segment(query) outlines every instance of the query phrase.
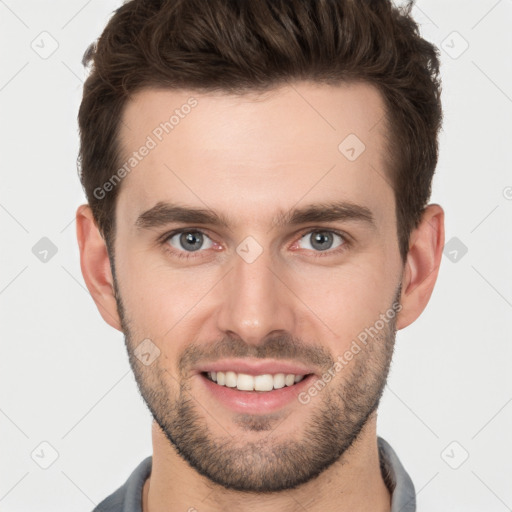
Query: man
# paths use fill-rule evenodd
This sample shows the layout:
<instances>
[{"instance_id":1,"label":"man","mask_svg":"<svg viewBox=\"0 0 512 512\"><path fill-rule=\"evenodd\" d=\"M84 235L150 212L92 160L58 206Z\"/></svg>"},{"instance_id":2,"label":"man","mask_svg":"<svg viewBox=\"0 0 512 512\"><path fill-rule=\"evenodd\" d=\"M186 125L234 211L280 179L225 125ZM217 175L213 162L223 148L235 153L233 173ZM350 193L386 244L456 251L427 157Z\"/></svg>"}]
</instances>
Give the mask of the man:
<instances>
[{"instance_id":1,"label":"man","mask_svg":"<svg viewBox=\"0 0 512 512\"><path fill-rule=\"evenodd\" d=\"M124 333L129 359L142 395L153 416L153 455L140 463L123 486L98 505L97 511L152 512L175 511L415 511L414 485L390 445L376 434L377 410L391 363L396 331L412 323L426 307L436 281L444 240L443 209L428 201L438 153L437 136L442 121L438 50L420 37L408 7L396 8L390 1L316 0L131 0L118 9L83 62L93 62L79 114L81 179L89 202L77 210L77 230L83 277L104 321Z\"/></svg>"}]
</instances>

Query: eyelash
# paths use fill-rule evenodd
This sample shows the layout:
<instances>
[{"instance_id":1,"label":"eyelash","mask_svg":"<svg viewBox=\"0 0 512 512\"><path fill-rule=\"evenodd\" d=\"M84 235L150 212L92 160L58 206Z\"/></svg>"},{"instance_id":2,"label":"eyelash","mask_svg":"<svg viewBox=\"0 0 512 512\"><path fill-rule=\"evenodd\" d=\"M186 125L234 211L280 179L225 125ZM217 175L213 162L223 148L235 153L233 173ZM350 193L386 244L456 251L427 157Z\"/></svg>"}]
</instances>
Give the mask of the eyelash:
<instances>
[{"instance_id":1,"label":"eyelash","mask_svg":"<svg viewBox=\"0 0 512 512\"><path fill-rule=\"evenodd\" d=\"M194 252L178 251L173 250L167 242L172 237L177 234L193 232L193 233L198 232L208 237L208 234L201 229L193 228L188 228L186 229L180 229L169 232L162 236L159 243L163 246L164 251L174 257L185 260L190 260L200 256L194 254ZM298 239L300 240L303 236L309 233L322 232L332 233L343 239L342 245L336 249L318 253L317 257L323 257L330 256L342 253L351 246L351 242L346 234L333 229L313 228L314 229L309 228L301 232ZM199 253L204 251L196 251Z\"/></svg>"}]
</instances>

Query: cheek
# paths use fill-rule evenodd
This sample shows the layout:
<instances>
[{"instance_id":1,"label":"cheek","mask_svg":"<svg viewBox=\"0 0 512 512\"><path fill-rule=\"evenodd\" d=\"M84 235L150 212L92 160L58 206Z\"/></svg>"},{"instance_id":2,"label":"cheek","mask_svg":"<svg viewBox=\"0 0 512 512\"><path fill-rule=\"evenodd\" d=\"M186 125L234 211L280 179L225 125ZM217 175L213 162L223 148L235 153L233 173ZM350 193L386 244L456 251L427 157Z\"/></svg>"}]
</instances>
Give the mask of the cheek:
<instances>
[{"instance_id":1,"label":"cheek","mask_svg":"<svg viewBox=\"0 0 512 512\"><path fill-rule=\"evenodd\" d=\"M295 279L293 288L296 293L312 312L308 313L312 323L316 324L315 330L328 328L330 335L335 334L337 351L351 343L363 329L373 326L379 318L381 313L385 313L390 307L398 284L392 272L387 273L381 272L382 262L378 265L363 265L341 266L337 268L316 269L300 273L300 279Z\"/></svg>"},{"instance_id":2,"label":"cheek","mask_svg":"<svg viewBox=\"0 0 512 512\"><path fill-rule=\"evenodd\" d=\"M132 323L133 329L148 337L152 336L158 339L164 336L171 336L187 323L191 312L198 311L197 306L208 293L215 281L216 274L213 270L198 272L197 268L177 269L170 267L162 256L146 251L135 251L124 253L122 261L116 262L118 280L121 294L126 313Z\"/></svg>"}]
</instances>

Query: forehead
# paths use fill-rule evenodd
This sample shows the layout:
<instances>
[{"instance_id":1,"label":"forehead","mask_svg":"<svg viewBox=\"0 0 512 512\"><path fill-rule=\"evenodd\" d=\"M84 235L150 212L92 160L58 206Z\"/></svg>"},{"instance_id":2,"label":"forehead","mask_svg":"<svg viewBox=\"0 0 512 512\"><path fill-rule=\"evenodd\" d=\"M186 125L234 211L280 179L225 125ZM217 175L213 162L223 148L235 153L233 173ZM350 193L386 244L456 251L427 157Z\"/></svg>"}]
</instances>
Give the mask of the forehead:
<instances>
[{"instance_id":1,"label":"forehead","mask_svg":"<svg viewBox=\"0 0 512 512\"><path fill-rule=\"evenodd\" d=\"M374 86L362 82L332 86L304 82L284 86L258 94L200 93L186 90L144 89L135 94L125 106L120 131L121 163L126 168L118 201L132 221L142 211L161 201L173 201L234 211L251 216L265 208L286 208L300 201L339 199L357 200L390 197L392 191L387 178L386 121L382 97Z\"/></svg>"}]
</instances>

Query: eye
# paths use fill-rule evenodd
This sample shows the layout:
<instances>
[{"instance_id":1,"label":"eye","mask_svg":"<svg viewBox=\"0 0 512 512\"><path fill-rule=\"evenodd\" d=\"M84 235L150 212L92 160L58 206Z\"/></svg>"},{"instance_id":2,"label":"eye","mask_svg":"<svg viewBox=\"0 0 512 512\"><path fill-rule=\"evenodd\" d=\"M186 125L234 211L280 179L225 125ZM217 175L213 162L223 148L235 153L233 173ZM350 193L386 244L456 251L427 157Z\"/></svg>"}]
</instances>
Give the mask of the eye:
<instances>
[{"instance_id":1,"label":"eye","mask_svg":"<svg viewBox=\"0 0 512 512\"><path fill-rule=\"evenodd\" d=\"M187 231L182 231L171 234L165 239L166 243L175 249L182 252L195 252L201 249L208 249L213 247L213 242L205 233L195 230L191 230Z\"/></svg>"},{"instance_id":2,"label":"eye","mask_svg":"<svg viewBox=\"0 0 512 512\"><path fill-rule=\"evenodd\" d=\"M303 248L322 252L337 248L345 244L346 241L342 235L330 230L317 230L313 231L310 231L301 237L298 243L304 242L304 246L299 248Z\"/></svg>"},{"instance_id":3,"label":"eye","mask_svg":"<svg viewBox=\"0 0 512 512\"><path fill-rule=\"evenodd\" d=\"M196 229L182 229L169 233L162 238L160 244L164 245L164 250L173 256L182 259L191 259L199 255L193 253L199 253L203 250L209 249L220 250L221 246L210 238L207 234L200 230ZM293 244L293 249L298 248L312 250L317 253L317 256L326 256L336 254L350 246L349 241L344 234L331 230L318 229L314 230L310 230L302 235L300 239Z\"/></svg>"}]
</instances>

